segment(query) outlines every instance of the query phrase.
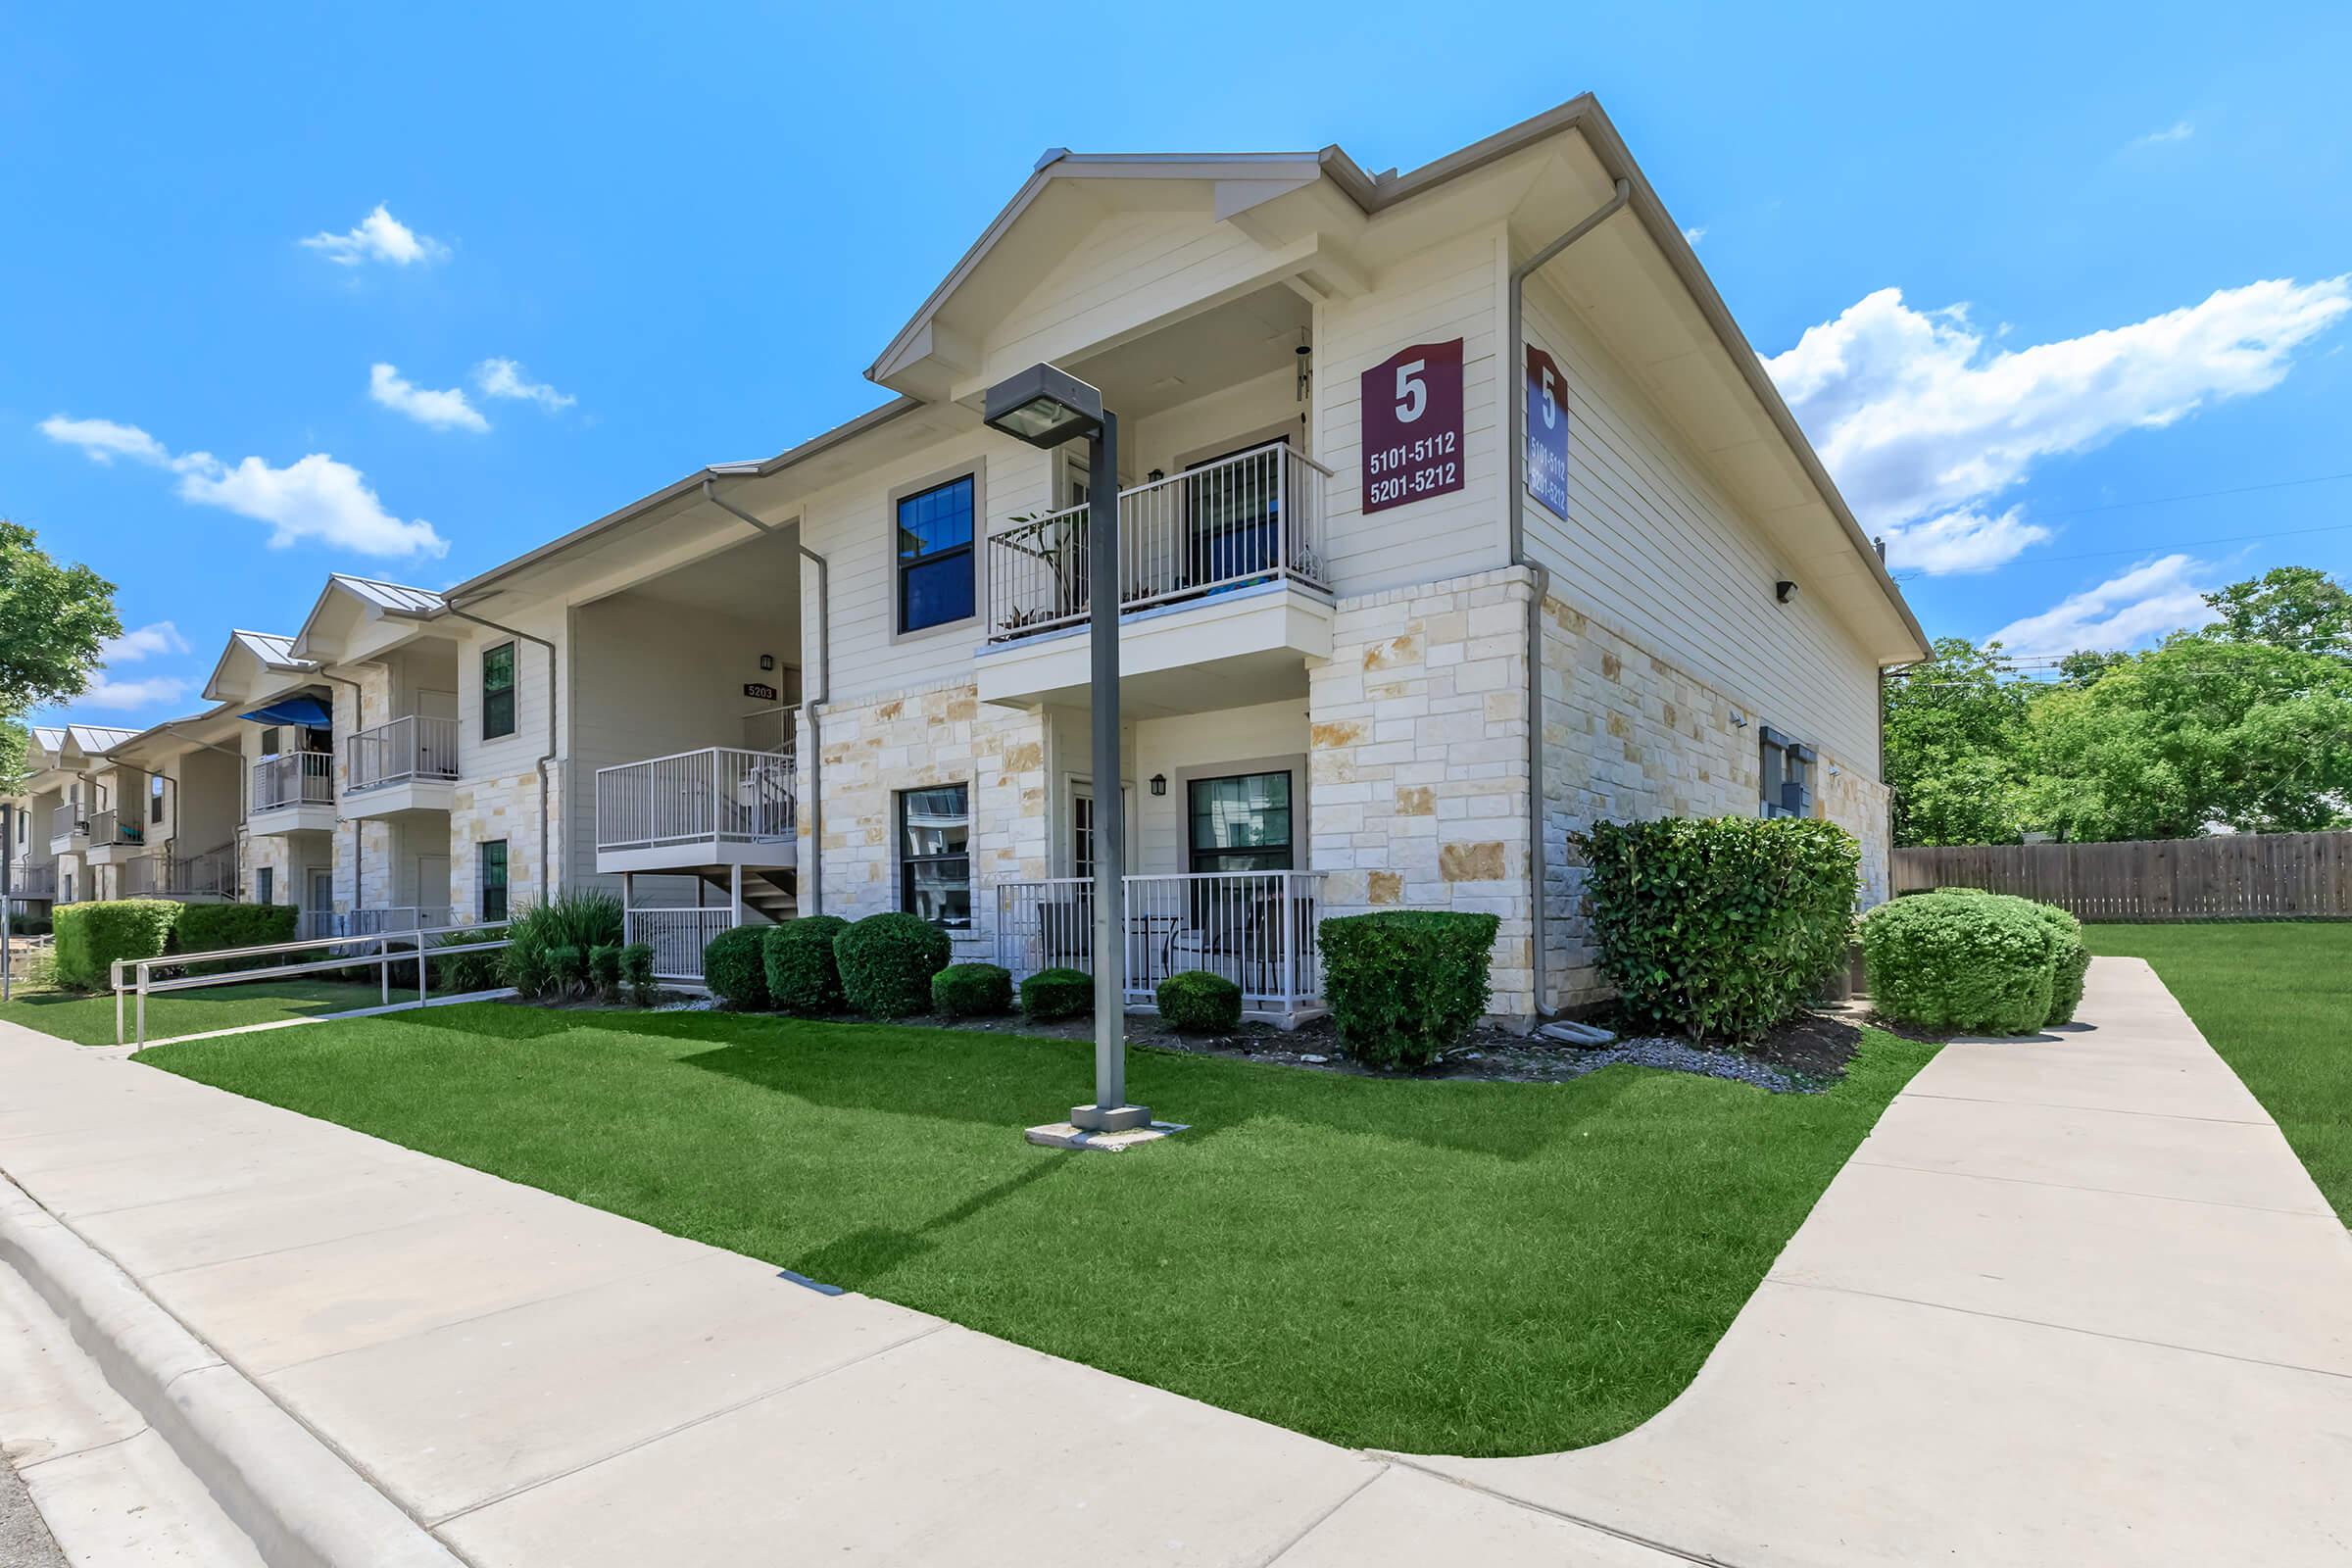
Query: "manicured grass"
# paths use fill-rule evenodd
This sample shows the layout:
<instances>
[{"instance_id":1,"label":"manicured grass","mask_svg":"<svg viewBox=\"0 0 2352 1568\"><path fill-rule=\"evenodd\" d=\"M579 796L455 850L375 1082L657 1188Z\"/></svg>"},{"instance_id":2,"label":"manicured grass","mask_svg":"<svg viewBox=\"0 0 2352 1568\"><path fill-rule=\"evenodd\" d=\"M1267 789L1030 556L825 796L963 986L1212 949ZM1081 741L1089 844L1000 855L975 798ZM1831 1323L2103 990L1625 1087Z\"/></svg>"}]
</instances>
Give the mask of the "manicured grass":
<instances>
[{"instance_id":1,"label":"manicured grass","mask_svg":"<svg viewBox=\"0 0 2352 1568\"><path fill-rule=\"evenodd\" d=\"M376 1005L381 999L378 985L296 978L229 984L149 998L146 1036L153 1040L287 1018ZM114 993L92 995L57 990L20 987L7 1004L0 1004L0 1018L82 1045L114 1045L116 1037ZM134 1037L129 1010L136 1003L125 1002L125 1040Z\"/></svg>"},{"instance_id":2,"label":"manicured grass","mask_svg":"<svg viewBox=\"0 0 2352 1568\"><path fill-rule=\"evenodd\" d=\"M2272 1115L2338 1215L2352 1225L2352 922L2250 922L2225 924L2085 925L2084 938L2095 954L2139 956L2147 959L2206 1037Z\"/></svg>"},{"instance_id":3,"label":"manicured grass","mask_svg":"<svg viewBox=\"0 0 2352 1568\"><path fill-rule=\"evenodd\" d=\"M1740 1084L1621 1066L1563 1085L1378 1081L1155 1051L1131 1053L1132 1092L1191 1132L1119 1155L1045 1152L1019 1137L1091 1092L1088 1044L901 1027L815 1024L707 1013L573 1013L478 1004L156 1050L139 1060L397 1142L1031 1346L1347 1445L1473 1455L1541 1452L1593 1443L1635 1427L1684 1388L1827 1183L1932 1048L1871 1033L1844 1083L1820 1096L1776 1096Z\"/></svg>"}]
</instances>

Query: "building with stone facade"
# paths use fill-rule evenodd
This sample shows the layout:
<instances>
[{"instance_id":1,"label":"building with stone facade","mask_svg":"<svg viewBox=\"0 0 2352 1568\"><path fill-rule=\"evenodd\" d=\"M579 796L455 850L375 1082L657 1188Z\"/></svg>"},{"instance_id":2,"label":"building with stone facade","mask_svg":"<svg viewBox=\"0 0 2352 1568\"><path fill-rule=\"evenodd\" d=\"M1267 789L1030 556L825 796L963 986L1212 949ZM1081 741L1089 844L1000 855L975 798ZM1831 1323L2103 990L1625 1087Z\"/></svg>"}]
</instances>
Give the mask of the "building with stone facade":
<instances>
[{"instance_id":1,"label":"building with stone facade","mask_svg":"<svg viewBox=\"0 0 2352 1568\"><path fill-rule=\"evenodd\" d=\"M1593 100L1585 97L1411 172L1367 173L1344 153L1112 156L1053 151L865 372L891 401L773 459L712 465L437 596L340 578L296 637L245 654L214 718L300 688L326 705L332 820L294 826L245 865L284 864L272 896L352 910L446 907L461 921L569 886L612 887L668 973L692 977L707 937L735 921L909 908L948 925L959 954L1022 968L1091 961L1095 800L1115 787L1125 807L1130 998L1182 967L1231 973L1257 1013L1294 1018L1317 1005L1316 921L1387 906L1495 913L1494 1010L1520 1020L1600 997L1568 834L1596 818L1756 812L1825 815L1862 842L1864 901L1886 892L1887 814L1878 748L1880 672L1927 657L1923 633L1675 224ZM1118 474L1088 473L1082 446L1041 452L981 422L986 388L1042 361L1094 384L1121 420ZM1092 778L1084 533L1095 486L1120 490L1122 777ZM376 731L455 735L441 773L387 781L416 745Z\"/></svg>"}]
</instances>

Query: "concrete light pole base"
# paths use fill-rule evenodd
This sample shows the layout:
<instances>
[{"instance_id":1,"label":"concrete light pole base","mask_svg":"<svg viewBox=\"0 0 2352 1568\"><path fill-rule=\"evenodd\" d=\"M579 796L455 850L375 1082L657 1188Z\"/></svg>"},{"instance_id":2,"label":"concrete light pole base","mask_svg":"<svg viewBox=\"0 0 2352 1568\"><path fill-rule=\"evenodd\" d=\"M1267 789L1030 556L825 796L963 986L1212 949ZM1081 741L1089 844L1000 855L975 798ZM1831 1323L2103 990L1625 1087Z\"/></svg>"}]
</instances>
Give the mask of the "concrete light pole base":
<instances>
[{"instance_id":1,"label":"concrete light pole base","mask_svg":"<svg viewBox=\"0 0 2352 1568\"><path fill-rule=\"evenodd\" d=\"M1027 1143L1050 1148L1116 1152L1159 1140L1187 1129L1185 1124L1148 1121L1112 1130L1095 1130L1067 1122L1029 1127L1024 1134Z\"/></svg>"}]
</instances>

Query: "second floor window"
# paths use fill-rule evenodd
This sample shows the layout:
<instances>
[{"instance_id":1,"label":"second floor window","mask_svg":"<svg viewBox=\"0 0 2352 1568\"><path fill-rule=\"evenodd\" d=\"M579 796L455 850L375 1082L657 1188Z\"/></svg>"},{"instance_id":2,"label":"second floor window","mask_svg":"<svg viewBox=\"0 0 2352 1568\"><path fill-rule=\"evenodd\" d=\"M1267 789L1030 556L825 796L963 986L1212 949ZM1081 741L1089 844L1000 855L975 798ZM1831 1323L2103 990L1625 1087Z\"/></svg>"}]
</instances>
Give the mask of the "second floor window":
<instances>
[{"instance_id":1,"label":"second floor window","mask_svg":"<svg viewBox=\"0 0 2352 1568\"><path fill-rule=\"evenodd\" d=\"M165 780L160 776L152 776L149 782L149 821L153 824L163 823L165 811Z\"/></svg>"},{"instance_id":2,"label":"second floor window","mask_svg":"<svg viewBox=\"0 0 2352 1568\"><path fill-rule=\"evenodd\" d=\"M512 736L516 729L515 645L510 642L484 651L482 658L482 737L485 741Z\"/></svg>"},{"instance_id":3,"label":"second floor window","mask_svg":"<svg viewBox=\"0 0 2352 1568\"><path fill-rule=\"evenodd\" d=\"M970 474L897 501L896 560L899 631L905 633L968 619L976 613L974 532L974 479Z\"/></svg>"}]
</instances>

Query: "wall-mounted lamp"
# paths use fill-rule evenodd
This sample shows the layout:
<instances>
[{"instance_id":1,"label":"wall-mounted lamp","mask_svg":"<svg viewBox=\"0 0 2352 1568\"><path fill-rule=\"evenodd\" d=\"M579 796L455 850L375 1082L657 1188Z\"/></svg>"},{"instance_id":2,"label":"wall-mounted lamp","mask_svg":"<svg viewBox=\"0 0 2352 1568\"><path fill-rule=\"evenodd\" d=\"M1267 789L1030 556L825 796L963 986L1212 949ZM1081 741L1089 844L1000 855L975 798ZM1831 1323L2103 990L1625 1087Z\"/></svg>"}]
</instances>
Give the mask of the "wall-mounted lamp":
<instances>
[{"instance_id":1,"label":"wall-mounted lamp","mask_svg":"<svg viewBox=\"0 0 2352 1568\"><path fill-rule=\"evenodd\" d=\"M1154 797L1164 797L1167 790L1167 781L1164 774L1154 774L1149 782L1150 793Z\"/></svg>"},{"instance_id":2,"label":"wall-mounted lamp","mask_svg":"<svg viewBox=\"0 0 2352 1568\"><path fill-rule=\"evenodd\" d=\"M775 655L762 653L759 658L759 668L763 672L775 670L776 665Z\"/></svg>"},{"instance_id":3,"label":"wall-mounted lamp","mask_svg":"<svg viewBox=\"0 0 2352 1568\"><path fill-rule=\"evenodd\" d=\"M1789 603L1798 593L1798 584L1792 580L1782 579L1776 582L1775 587L1776 602L1785 605Z\"/></svg>"},{"instance_id":4,"label":"wall-mounted lamp","mask_svg":"<svg viewBox=\"0 0 2352 1568\"><path fill-rule=\"evenodd\" d=\"M1164 470L1156 466L1149 470L1147 477L1149 482L1158 482L1165 477Z\"/></svg>"},{"instance_id":5,"label":"wall-mounted lamp","mask_svg":"<svg viewBox=\"0 0 2352 1568\"><path fill-rule=\"evenodd\" d=\"M1730 721L1737 728L1745 729L1749 724L1749 719L1743 710L1734 707L1730 711Z\"/></svg>"}]
</instances>

